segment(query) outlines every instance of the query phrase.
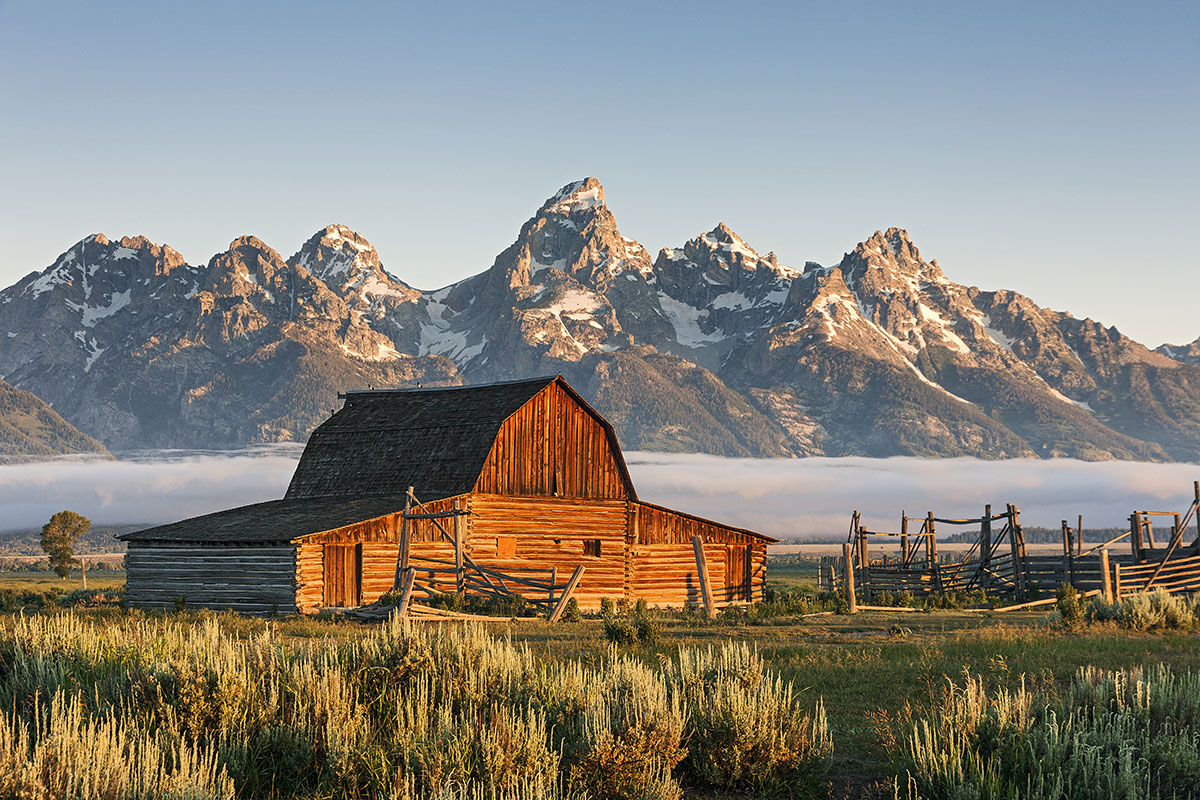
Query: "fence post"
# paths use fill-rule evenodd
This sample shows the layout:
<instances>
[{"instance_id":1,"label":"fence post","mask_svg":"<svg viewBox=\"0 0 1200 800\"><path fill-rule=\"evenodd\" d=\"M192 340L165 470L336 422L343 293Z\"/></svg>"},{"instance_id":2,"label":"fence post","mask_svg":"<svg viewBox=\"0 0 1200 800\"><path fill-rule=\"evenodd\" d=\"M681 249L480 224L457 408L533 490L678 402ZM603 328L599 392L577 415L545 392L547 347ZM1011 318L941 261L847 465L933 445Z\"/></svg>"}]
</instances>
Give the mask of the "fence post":
<instances>
[{"instance_id":1,"label":"fence post","mask_svg":"<svg viewBox=\"0 0 1200 800\"><path fill-rule=\"evenodd\" d=\"M464 557L464 548L460 533L460 516L457 512L459 511L459 500L453 501L453 510L456 512L453 517L453 535L455 551L456 587L456 592L461 594L464 590L464 571L463 567Z\"/></svg>"},{"instance_id":2,"label":"fence post","mask_svg":"<svg viewBox=\"0 0 1200 800\"><path fill-rule=\"evenodd\" d=\"M866 529L862 526L860 520L858 534L858 545L859 565L861 572L859 580L862 585L862 592L865 598L869 593L869 556Z\"/></svg>"},{"instance_id":3,"label":"fence post","mask_svg":"<svg viewBox=\"0 0 1200 800\"><path fill-rule=\"evenodd\" d=\"M1113 585L1114 602L1119 602L1122 594L1121 565L1119 562L1114 565L1114 587Z\"/></svg>"},{"instance_id":4,"label":"fence post","mask_svg":"<svg viewBox=\"0 0 1200 800\"><path fill-rule=\"evenodd\" d=\"M846 593L848 607L848 611L851 615L857 613L857 606L854 582L854 567L850 542L843 545L844 551L844 562Z\"/></svg>"},{"instance_id":5,"label":"fence post","mask_svg":"<svg viewBox=\"0 0 1200 800\"><path fill-rule=\"evenodd\" d=\"M1066 520L1062 520L1063 548L1064 548L1063 561L1064 583L1074 586L1074 549L1072 539L1072 532Z\"/></svg>"},{"instance_id":6,"label":"fence post","mask_svg":"<svg viewBox=\"0 0 1200 800\"><path fill-rule=\"evenodd\" d=\"M908 529L908 519L906 515L906 511L902 510L902 515L900 532L901 532L900 540L902 561L901 566L906 569L909 565L909 552Z\"/></svg>"},{"instance_id":7,"label":"fence post","mask_svg":"<svg viewBox=\"0 0 1200 800\"><path fill-rule=\"evenodd\" d=\"M407 568L404 573L402 579L402 593L399 604L395 613L402 618L407 616L414 586L415 576L415 569Z\"/></svg>"},{"instance_id":8,"label":"fence post","mask_svg":"<svg viewBox=\"0 0 1200 800\"><path fill-rule=\"evenodd\" d=\"M715 606L710 583L702 536L694 535L692 541L702 596L707 617L711 618L715 617Z\"/></svg>"},{"instance_id":9,"label":"fence post","mask_svg":"<svg viewBox=\"0 0 1200 800\"><path fill-rule=\"evenodd\" d=\"M1014 506L1010 503L1006 505L1007 522L1010 545L1014 583L1016 587L1017 595L1023 599L1028 596L1028 583L1021 538L1017 529L1017 520Z\"/></svg>"},{"instance_id":10,"label":"fence post","mask_svg":"<svg viewBox=\"0 0 1200 800\"><path fill-rule=\"evenodd\" d=\"M1130 516L1131 544L1132 552L1135 562L1139 562L1143 560L1143 540L1141 516L1136 510Z\"/></svg>"},{"instance_id":11,"label":"fence post","mask_svg":"<svg viewBox=\"0 0 1200 800\"><path fill-rule=\"evenodd\" d=\"M985 506L984 517L982 521L981 530L980 554L981 558L981 572L989 568L992 545L991 510L992 506L989 504Z\"/></svg>"},{"instance_id":12,"label":"fence post","mask_svg":"<svg viewBox=\"0 0 1200 800\"><path fill-rule=\"evenodd\" d=\"M399 536L397 564L394 577L393 590L401 590L402 575L409 565L408 517L411 509L411 501L413 494L413 487L409 486L406 493L402 514L401 527Z\"/></svg>"},{"instance_id":13,"label":"fence post","mask_svg":"<svg viewBox=\"0 0 1200 800\"><path fill-rule=\"evenodd\" d=\"M1113 601L1113 589L1111 581L1110 572L1109 554L1107 548L1102 548L1099 555L1100 559L1100 566L1102 578L1102 595L1105 601L1111 604Z\"/></svg>"}]
</instances>

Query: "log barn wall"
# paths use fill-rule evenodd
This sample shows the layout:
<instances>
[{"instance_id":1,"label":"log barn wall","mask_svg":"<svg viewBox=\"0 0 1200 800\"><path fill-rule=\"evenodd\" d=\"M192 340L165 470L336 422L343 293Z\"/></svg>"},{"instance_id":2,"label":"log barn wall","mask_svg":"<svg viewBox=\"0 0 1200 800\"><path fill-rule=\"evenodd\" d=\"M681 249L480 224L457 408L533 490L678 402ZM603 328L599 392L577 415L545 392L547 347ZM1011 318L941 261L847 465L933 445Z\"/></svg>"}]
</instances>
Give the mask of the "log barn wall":
<instances>
[{"instance_id":1,"label":"log barn wall","mask_svg":"<svg viewBox=\"0 0 1200 800\"><path fill-rule=\"evenodd\" d=\"M625 472L613 434L556 381L548 385L502 423L474 488L477 493L494 495L539 496L622 499L630 494Z\"/></svg>"},{"instance_id":2,"label":"log barn wall","mask_svg":"<svg viewBox=\"0 0 1200 800\"><path fill-rule=\"evenodd\" d=\"M469 555L480 565L499 570L534 567L548 571L537 576L540 581L548 578L550 568L556 568L558 583L565 583L577 565L583 564L585 572L573 595L583 610L598 610L602 598L620 599L628 596L627 560L625 534L626 503L619 500L593 500L573 498L532 497L516 498L499 495L474 495L470 505ZM598 543L600 557L588 555L584 543ZM506 558L499 551L503 545L511 548Z\"/></svg>"},{"instance_id":3,"label":"log barn wall","mask_svg":"<svg viewBox=\"0 0 1200 800\"><path fill-rule=\"evenodd\" d=\"M130 542L126 556L127 601L132 607L151 608L170 608L181 598L187 607L202 607L258 614L276 612L293 614L296 610L296 546L291 544L243 546Z\"/></svg>"},{"instance_id":4,"label":"log barn wall","mask_svg":"<svg viewBox=\"0 0 1200 800\"><path fill-rule=\"evenodd\" d=\"M715 601L719 604L760 601L763 596L765 577L766 538L760 535L643 502L630 502L628 538L631 550L632 594L633 599L644 598L651 604L677 606L702 602L692 540L693 536L700 536L705 544L705 557ZM749 578L748 593L744 586Z\"/></svg>"},{"instance_id":5,"label":"log barn wall","mask_svg":"<svg viewBox=\"0 0 1200 800\"><path fill-rule=\"evenodd\" d=\"M401 514L397 513L309 536L299 542L296 560L296 608L303 613L315 612L324 606L325 586L325 544L362 544L361 602L365 605L373 602L392 589L399 550ZM442 537L431 519L414 519L409 521L408 532L411 556L423 556L453 561L454 547ZM433 513L453 510L455 499L465 508L466 498L442 498L424 503L425 509ZM454 591L453 580L440 575L443 591ZM426 583L435 582L431 574L418 571L417 580ZM453 534L452 520L442 519L441 523L448 533ZM459 535L464 535L468 526L463 525Z\"/></svg>"}]
</instances>

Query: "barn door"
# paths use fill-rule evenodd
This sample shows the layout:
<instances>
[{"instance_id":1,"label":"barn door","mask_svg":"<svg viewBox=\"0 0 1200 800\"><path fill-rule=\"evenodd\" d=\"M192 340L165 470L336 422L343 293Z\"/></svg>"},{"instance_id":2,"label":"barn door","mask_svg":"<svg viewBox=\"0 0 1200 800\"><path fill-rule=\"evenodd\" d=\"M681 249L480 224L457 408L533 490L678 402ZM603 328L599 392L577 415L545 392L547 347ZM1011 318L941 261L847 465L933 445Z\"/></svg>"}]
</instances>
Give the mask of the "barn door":
<instances>
[{"instance_id":1,"label":"barn door","mask_svg":"<svg viewBox=\"0 0 1200 800\"><path fill-rule=\"evenodd\" d=\"M324 549L324 607L355 607L361 605L362 544L325 544Z\"/></svg>"},{"instance_id":2,"label":"barn door","mask_svg":"<svg viewBox=\"0 0 1200 800\"><path fill-rule=\"evenodd\" d=\"M731 545L727 547L728 553L726 571L726 596L729 601L751 601L751 545Z\"/></svg>"}]
</instances>

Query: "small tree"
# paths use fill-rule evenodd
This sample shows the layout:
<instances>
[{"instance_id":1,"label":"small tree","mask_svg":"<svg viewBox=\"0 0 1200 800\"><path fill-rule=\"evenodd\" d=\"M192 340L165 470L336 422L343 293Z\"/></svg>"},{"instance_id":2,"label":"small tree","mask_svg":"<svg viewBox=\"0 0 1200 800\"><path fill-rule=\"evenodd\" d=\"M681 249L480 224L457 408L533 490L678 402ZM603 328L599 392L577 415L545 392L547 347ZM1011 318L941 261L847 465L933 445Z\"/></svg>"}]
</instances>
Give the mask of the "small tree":
<instances>
[{"instance_id":1,"label":"small tree","mask_svg":"<svg viewBox=\"0 0 1200 800\"><path fill-rule=\"evenodd\" d=\"M47 555L51 567L58 576L65 579L76 562L74 555L74 546L82 536L90 530L91 524L87 518L71 510L63 510L53 515L48 523L43 526L41 536L41 547Z\"/></svg>"}]
</instances>

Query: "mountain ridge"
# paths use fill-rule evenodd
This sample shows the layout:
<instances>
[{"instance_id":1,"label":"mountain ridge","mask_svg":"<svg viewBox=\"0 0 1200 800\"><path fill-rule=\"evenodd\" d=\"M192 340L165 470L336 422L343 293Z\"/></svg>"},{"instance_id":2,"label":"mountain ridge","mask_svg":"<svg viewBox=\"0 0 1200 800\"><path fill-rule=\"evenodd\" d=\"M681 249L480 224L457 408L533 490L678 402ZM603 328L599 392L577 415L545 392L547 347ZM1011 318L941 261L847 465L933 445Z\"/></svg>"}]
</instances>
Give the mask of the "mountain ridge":
<instances>
[{"instance_id":1,"label":"mountain ridge","mask_svg":"<svg viewBox=\"0 0 1200 800\"><path fill-rule=\"evenodd\" d=\"M548 198L486 270L433 291L414 288L386 269L367 237L342 224L321 228L287 259L253 236L239 237L202 267L189 265L178 252L140 237L86 237L45 268L0 291L0 376L50 400L68 420L115 447L213 445L302 439L330 408L339 389L389 385L477 383L560 371L612 420L625 446L738 455L960 455L1197 460L1200 450L1200 343L1152 350L1097 322L1044 308L1013 290L985 290L952 282L935 258L927 262L902 228L874 232L832 265L783 266L772 251L763 255L723 222L677 246L651 251L620 232L596 178L569 183Z\"/></svg>"}]
</instances>

